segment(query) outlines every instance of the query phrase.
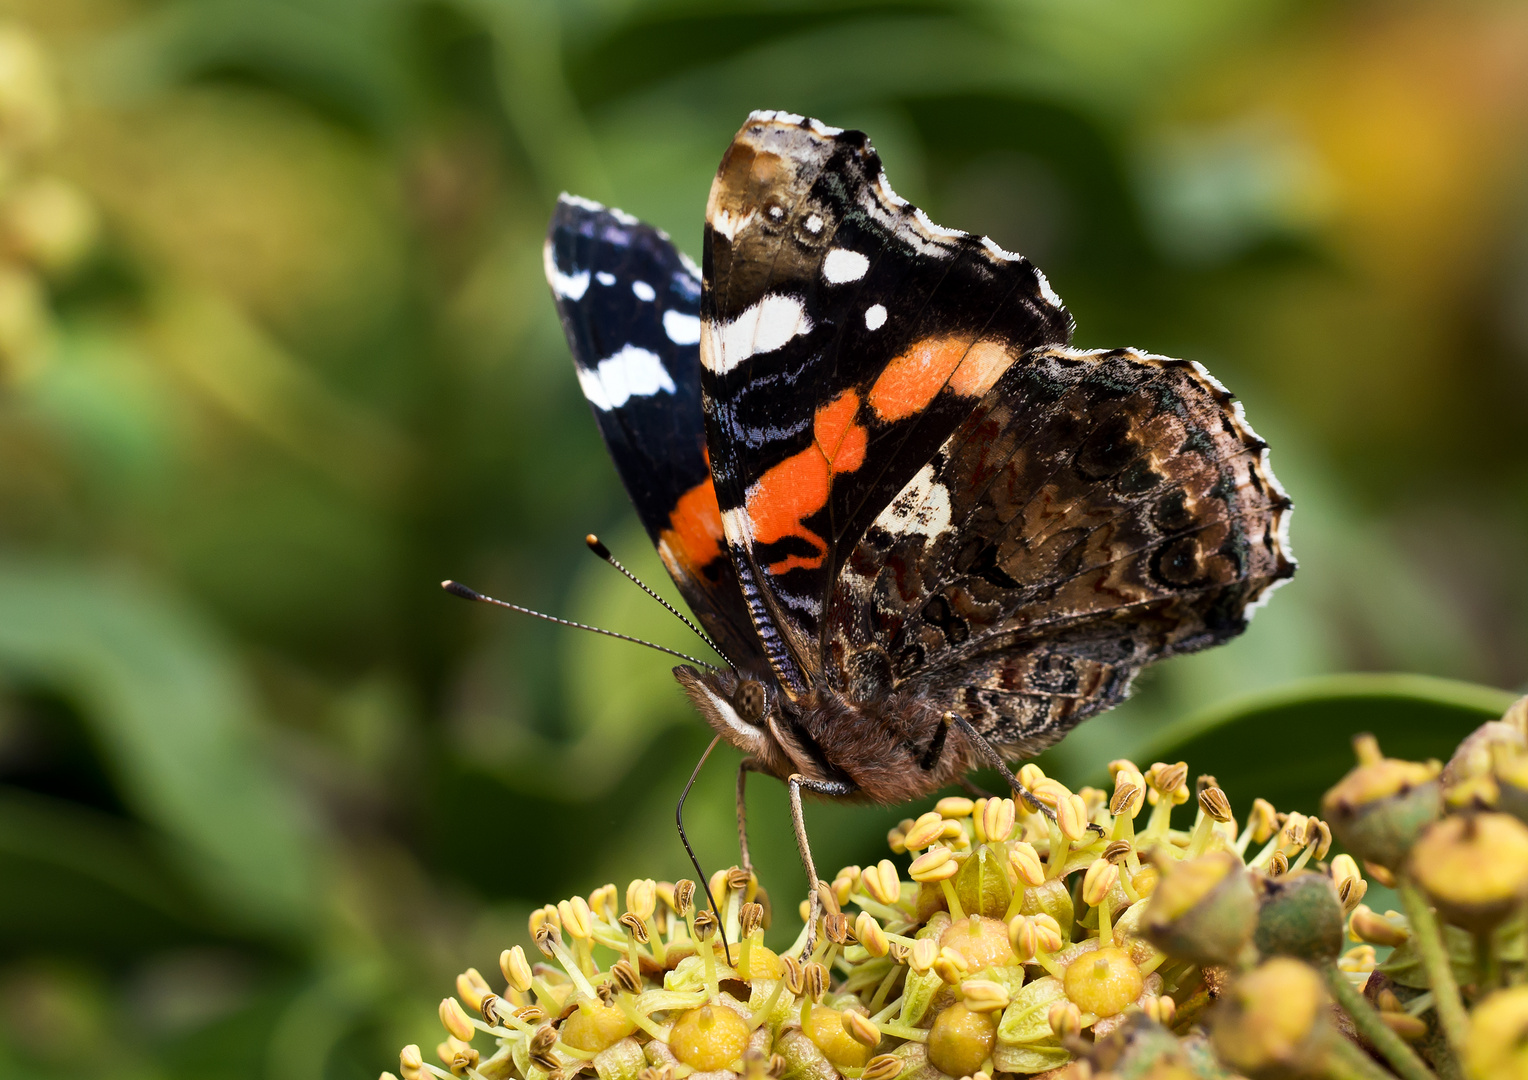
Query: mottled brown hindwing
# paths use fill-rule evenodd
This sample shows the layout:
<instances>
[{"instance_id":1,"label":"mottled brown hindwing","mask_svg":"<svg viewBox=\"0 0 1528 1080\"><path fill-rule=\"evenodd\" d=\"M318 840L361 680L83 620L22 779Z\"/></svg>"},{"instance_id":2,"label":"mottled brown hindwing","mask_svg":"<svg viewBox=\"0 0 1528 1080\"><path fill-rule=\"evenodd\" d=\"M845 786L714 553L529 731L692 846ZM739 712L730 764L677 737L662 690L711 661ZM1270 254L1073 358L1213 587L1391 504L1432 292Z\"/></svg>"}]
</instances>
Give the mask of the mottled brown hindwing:
<instances>
[{"instance_id":1,"label":"mottled brown hindwing","mask_svg":"<svg viewBox=\"0 0 1528 1080\"><path fill-rule=\"evenodd\" d=\"M1013 364L866 532L839 576L828 614L827 680L852 700L872 700L891 691L920 692L963 714L1010 753L1029 755L1056 741L1077 722L1120 701L1139 668L1156 659L1221 643L1244 630L1249 608L1295 571L1283 533L1290 504L1267 465L1265 444L1246 424L1234 399L1197 364L1125 350L1098 352L1042 347Z\"/></svg>"}]
</instances>

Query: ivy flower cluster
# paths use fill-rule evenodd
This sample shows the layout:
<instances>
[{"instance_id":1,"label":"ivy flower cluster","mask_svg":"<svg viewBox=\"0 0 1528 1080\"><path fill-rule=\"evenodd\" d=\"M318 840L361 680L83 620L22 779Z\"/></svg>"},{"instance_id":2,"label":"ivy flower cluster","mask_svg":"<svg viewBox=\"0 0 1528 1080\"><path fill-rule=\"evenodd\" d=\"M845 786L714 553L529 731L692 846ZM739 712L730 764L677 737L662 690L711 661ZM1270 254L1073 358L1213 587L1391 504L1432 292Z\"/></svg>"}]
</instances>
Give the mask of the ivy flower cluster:
<instances>
[{"instance_id":1,"label":"ivy flower cluster","mask_svg":"<svg viewBox=\"0 0 1528 1080\"><path fill-rule=\"evenodd\" d=\"M1468 740L1451 766L1385 760L1372 739L1359 740L1360 765L1327 794L1320 819L1255 801L1242 822L1213 776L1191 778L1187 763L1111 763L1112 788L1073 790L1029 764L1019 777L1038 802L951 797L889 832L890 856L818 883L821 922L780 953L764 944L772 907L750 871L733 867L708 881L719 918L694 882L634 881L539 909L529 920L534 949L506 949L495 984L469 968L439 1008L446 1037L429 1053L412 1044L399 1057L402 1080L571 1080L580 1074L606 1080L898 1080L984 1080L1039 1074L1074 1080L1145 1075L1193 1078L1312 1076L1348 1080L1523 1077L1528 1008L1522 919L1528 891L1528 705ZM1405 914L1364 904L1372 880L1398 891ZM1348 851L1329 858L1335 837Z\"/></svg>"}]
</instances>

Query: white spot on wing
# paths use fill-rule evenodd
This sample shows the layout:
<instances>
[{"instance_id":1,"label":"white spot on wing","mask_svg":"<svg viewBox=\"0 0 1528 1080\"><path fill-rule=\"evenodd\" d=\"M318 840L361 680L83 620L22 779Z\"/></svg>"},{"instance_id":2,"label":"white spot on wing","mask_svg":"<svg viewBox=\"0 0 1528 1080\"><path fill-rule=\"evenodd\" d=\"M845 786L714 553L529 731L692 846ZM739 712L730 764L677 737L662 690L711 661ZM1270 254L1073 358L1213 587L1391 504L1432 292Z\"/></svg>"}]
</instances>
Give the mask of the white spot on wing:
<instances>
[{"instance_id":1,"label":"white spot on wing","mask_svg":"<svg viewBox=\"0 0 1528 1080\"><path fill-rule=\"evenodd\" d=\"M603 286L609 287L614 284L616 280L615 275L608 272L598 272L595 276L596 281Z\"/></svg>"},{"instance_id":2,"label":"white spot on wing","mask_svg":"<svg viewBox=\"0 0 1528 1080\"><path fill-rule=\"evenodd\" d=\"M864 276L869 266L869 259L861 253L841 248L833 248L827 254L823 262L822 271L825 280L832 284L841 284L857 280Z\"/></svg>"},{"instance_id":3,"label":"white spot on wing","mask_svg":"<svg viewBox=\"0 0 1528 1080\"><path fill-rule=\"evenodd\" d=\"M637 280L632 282L631 289L634 295L641 301L649 302L655 299L656 293L652 285L644 281Z\"/></svg>"},{"instance_id":4,"label":"white spot on wing","mask_svg":"<svg viewBox=\"0 0 1528 1080\"><path fill-rule=\"evenodd\" d=\"M590 273L587 269L573 274L565 274L557 266L551 245L549 241L544 247L544 268L546 277L555 295L560 298L575 301L580 300L586 292L590 282Z\"/></svg>"},{"instance_id":5,"label":"white spot on wing","mask_svg":"<svg viewBox=\"0 0 1528 1080\"><path fill-rule=\"evenodd\" d=\"M604 411L622 407L632 397L651 396L659 392L675 393L676 387L657 354L629 344L615 354L601 361L594 369L580 368L578 374L581 387L590 403Z\"/></svg>"},{"instance_id":6,"label":"white spot on wing","mask_svg":"<svg viewBox=\"0 0 1528 1080\"><path fill-rule=\"evenodd\" d=\"M752 356L773 351L782 347L793 338L810 332L813 325L798 297L781 294L768 294L731 321L705 326L710 348L702 341L702 359L709 369L718 374L727 373Z\"/></svg>"},{"instance_id":7,"label":"white spot on wing","mask_svg":"<svg viewBox=\"0 0 1528 1080\"><path fill-rule=\"evenodd\" d=\"M747 227L752 221L756 215L756 211L750 210L740 215L735 215L726 209L718 211L715 216L709 223L715 232L727 238L730 242L734 242L738 233Z\"/></svg>"},{"instance_id":8,"label":"white spot on wing","mask_svg":"<svg viewBox=\"0 0 1528 1080\"><path fill-rule=\"evenodd\" d=\"M896 536L921 535L925 537L925 545L951 527L951 507L948 489L934 478L934 466L930 462L920 470L875 521L876 526Z\"/></svg>"},{"instance_id":9,"label":"white spot on wing","mask_svg":"<svg viewBox=\"0 0 1528 1080\"><path fill-rule=\"evenodd\" d=\"M867 329L876 330L886 323L888 313L884 305L876 304L866 310L864 318Z\"/></svg>"},{"instance_id":10,"label":"white spot on wing","mask_svg":"<svg viewBox=\"0 0 1528 1080\"><path fill-rule=\"evenodd\" d=\"M805 228L814 235L820 233L823 226L822 218L818 215L814 213L808 217L804 223Z\"/></svg>"},{"instance_id":11,"label":"white spot on wing","mask_svg":"<svg viewBox=\"0 0 1528 1080\"><path fill-rule=\"evenodd\" d=\"M665 332L671 341L678 345L695 345L700 339L700 320L698 316L673 309L664 312L662 319Z\"/></svg>"},{"instance_id":12,"label":"white spot on wing","mask_svg":"<svg viewBox=\"0 0 1528 1080\"><path fill-rule=\"evenodd\" d=\"M594 200L564 192L559 197L559 201L592 212L598 213L603 212L609 214L622 224L630 226L640 224L639 220L634 216L618 208L606 206Z\"/></svg>"}]
</instances>

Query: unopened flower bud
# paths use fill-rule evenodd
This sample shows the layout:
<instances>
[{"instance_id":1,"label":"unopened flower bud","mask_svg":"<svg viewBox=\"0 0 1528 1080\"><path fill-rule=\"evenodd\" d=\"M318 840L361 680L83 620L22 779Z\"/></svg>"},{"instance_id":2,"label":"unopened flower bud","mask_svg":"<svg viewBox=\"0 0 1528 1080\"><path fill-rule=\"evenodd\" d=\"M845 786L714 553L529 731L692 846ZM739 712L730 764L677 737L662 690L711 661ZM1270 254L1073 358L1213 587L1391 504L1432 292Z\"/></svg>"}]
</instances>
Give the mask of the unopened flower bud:
<instances>
[{"instance_id":1,"label":"unopened flower bud","mask_svg":"<svg viewBox=\"0 0 1528 1080\"><path fill-rule=\"evenodd\" d=\"M1492 929L1515 911L1528 896L1528 826L1507 813L1465 813L1443 819L1427 828L1412 848L1408 862L1410 875L1429 894L1446 920L1478 932Z\"/></svg>"},{"instance_id":2,"label":"unopened flower bud","mask_svg":"<svg viewBox=\"0 0 1528 1080\"><path fill-rule=\"evenodd\" d=\"M876 957L886 956L889 950L889 943L885 933L879 922L867 912L861 911L856 919L854 930L855 937L871 956Z\"/></svg>"},{"instance_id":3,"label":"unopened flower bud","mask_svg":"<svg viewBox=\"0 0 1528 1080\"><path fill-rule=\"evenodd\" d=\"M1045 868L1034 846L1022 840L1014 844L1009 853L1009 859L1022 883L1029 886L1038 886L1045 881Z\"/></svg>"},{"instance_id":4,"label":"unopened flower bud","mask_svg":"<svg viewBox=\"0 0 1528 1080\"><path fill-rule=\"evenodd\" d=\"M1064 798L1059 799L1056 805L1057 824L1064 837L1074 842L1080 840L1087 833L1088 819L1086 805L1080 796L1072 794Z\"/></svg>"},{"instance_id":5,"label":"unopened flower bud","mask_svg":"<svg viewBox=\"0 0 1528 1080\"><path fill-rule=\"evenodd\" d=\"M1078 1035L1081 1030L1081 1010L1073 1002L1058 1002L1050 1007L1047 1017L1050 1028L1060 1039Z\"/></svg>"},{"instance_id":6,"label":"unopened flower bud","mask_svg":"<svg viewBox=\"0 0 1528 1080\"><path fill-rule=\"evenodd\" d=\"M961 819L972 815L974 808L974 801L962 796L951 796L940 799L936 804L935 811L944 817L950 819Z\"/></svg>"},{"instance_id":7,"label":"unopened flower bud","mask_svg":"<svg viewBox=\"0 0 1528 1080\"><path fill-rule=\"evenodd\" d=\"M422 1052L417 1044L410 1044L403 1047L400 1053L400 1073L404 1080L414 1080L419 1074L423 1066Z\"/></svg>"},{"instance_id":8,"label":"unopened flower bud","mask_svg":"<svg viewBox=\"0 0 1528 1080\"><path fill-rule=\"evenodd\" d=\"M1251 839L1258 844L1266 843L1278 829L1278 815L1274 806L1264 798L1255 798L1247 822L1251 829Z\"/></svg>"},{"instance_id":9,"label":"unopened flower bud","mask_svg":"<svg viewBox=\"0 0 1528 1080\"><path fill-rule=\"evenodd\" d=\"M906 832L903 842L908 851L917 851L927 847L942 836L945 820L937 811L930 811L920 816L914 823L913 827Z\"/></svg>"},{"instance_id":10,"label":"unopened flower bud","mask_svg":"<svg viewBox=\"0 0 1528 1080\"><path fill-rule=\"evenodd\" d=\"M1012 835L1016 821L1016 807L1010 798L992 798L984 801L980 814L977 819L982 837L987 843L1000 843L1005 841Z\"/></svg>"},{"instance_id":11,"label":"unopened flower bud","mask_svg":"<svg viewBox=\"0 0 1528 1080\"><path fill-rule=\"evenodd\" d=\"M939 954L939 947L937 941L932 938L920 938L913 943L908 958L908 965L916 972L922 973L930 970Z\"/></svg>"},{"instance_id":12,"label":"unopened flower bud","mask_svg":"<svg viewBox=\"0 0 1528 1080\"><path fill-rule=\"evenodd\" d=\"M1164 994L1159 996L1150 996L1143 1003L1143 1011L1150 1019L1164 1027L1171 1028L1176 1018L1176 1006L1173 998Z\"/></svg>"},{"instance_id":13,"label":"unopened flower bud","mask_svg":"<svg viewBox=\"0 0 1528 1080\"><path fill-rule=\"evenodd\" d=\"M959 870L959 863L954 860L952 850L941 846L932 848L913 861L909 868L909 876L916 882L936 882L952 878Z\"/></svg>"},{"instance_id":14,"label":"unopened flower bud","mask_svg":"<svg viewBox=\"0 0 1528 1080\"><path fill-rule=\"evenodd\" d=\"M1006 1009L1010 1001L1008 989L1002 983L985 979L968 979L960 983L960 989L962 1000L966 1007L975 1012L992 1012Z\"/></svg>"},{"instance_id":15,"label":"unopened flower bud","mask_svg":"<svg viewBox=\"0 0 1528 1080\"><path fill-rule=\"evenodd\" d=\"M442 998L438 1011L441 1022L449 1034L465 1042L470 1042L475 1032L472 1022L455 997Z\"/></svg>"},{"instance_id":16,"label":"unopened flower bud","mask_svg":"<svg viewBox=\"0 0 1528 1080\"><path fill-rule=\"evenodd\" d=\"M1307 964L1288 958L1273 958L1235 981L1214 1013L1212 1036L1214 1048L1222 1062L1253 1080L1315 1073L1324 1057L1329 1040L1335 1036L1327 1018L1327 999L1320 975Z\"/></svg>"},{"instance_id":17,"label":"unopened flower bud","mask_svg":"<svg viewBox=\"0 0 1528 1080\"><path fill-rule=\"evenodd\" d=\"M882 1033L875 1023L866 1016L853 1010L843 1012L841 1022L845 1032L858 1043L872 1049L879 1045Z\"/></svg>"},{"instance_id":18,"label":"unopened flower bud","mask_svg":"<svg viewBox=\"0 0 1528 1080\"><path fill-rule=\"evenodd\" d=\"M1367 760L1354 768L1323 797L1322 811L1339 840L1357 857L1391 868L1398 867L1421 832L1441 814L1443 800L1438 775L1441 768L1436 762L1420 764L1392 759Z\"/></svg>"},{"instance_id":19,"label":"unopened flower bud","mask_svg":"<svg viewBox=\"0 0 1528 1080\"><path fill-rule=\"evenodd\" d=\"M584 898L577 896L558 903L558 911L565 933L578 940L588 940L592 935L592 912Z\"/></svg>"},{"instance_id":20,"label":"unopened flower bud","mask_svg":"<svg viewBox=\"0 0 1528 1080\"><path fill-rule=\"evenodd\" d=\"M1374 945L1394 947L1404 944L1410 937L1409 931L1386 918L1375 913L1366 905L1360 904L1355 908L1349 921L1349 932L1354 939Z\"/></svg>"},{"instance_id":21,"label":"unopened flower bud","mask_svg":"<svg viewBox=\"0 0 1528 1080\"><path fill-rule=\"evenodd\" d=\"M1254 944L1263 956L1290 956L1317 962L1333 962L1341 952L1344 942L1344 915L1337 891L1331 879L1320 873L1304 871L1272 879L1253 877L1259 904Z\"/></svg>"},{"instance_id":22,"label":"unopened flower bud","mask_svg":"<svg viewBox=\"0 0 1528 1080\"><path fill-rule=\"evenodd\" d=\"M490 986L476 968L469 968L456 977L456 986L458 995L468 1008L481 1013L483 1000L492 993Z\"/></svg>"},{"instance_id":23,"label":"unopened flower bud","mask_svg":"<svg viewBox=\"0 0 1528 1080\"><path fill-rule=\"evenodd\" d=\"M1084 902L1090 906L1096 907L1102 904L1119 877L1119 868L1104 858L1099 858L1089 865L1084 877L1081 895Z\"/></svg>"},{"instance_id":24,"label":"unopened flower bud","mask_svg":"<svg viewBox=\"0 0 1528 1080\"><path fill-rule=\"evenodd\" d=\"M1493 992L1477 1004L1470 1016L1469 1039L1464 1049L1465 1073L1474 1080L1517 1080L1528 1075L1528 1011L1528 985Z\"/></svg>"},{"instance_id":25,"label":"unopened flower bud","mask_svg":"<svg viewBox=\"0 0 1528 1080\"><path fill-rule=\"evenodd\" d=\"M1058 952L1063 946L1064 940L1061 933L1059 924L1055 918L1045 913L1038 913L1029 918L1036 931L1039 950L1048 953Z\"/></svg>"},{"instance_id":26,"label":"unopened flower bud","mask_svg":"<svg viewBox=\"0 0 1528 1080\"><path fill-rule=\"evenodd\" d=\"M895 865L884 858L874 867L867 868L862 874L861 881L869 895L879 903L889 906L896 905L900 900L900 882Z\"/></svg>"},{"instance_id":27,"label":"unopened flower bud","mask_svg":"<svg viewBox=\"0 0 1528 1080\"><path fill-rule=\"evenodd\" d=\"M652 917L656 909L657 893L656 882L652 879L634 879L628 886L626 893L627 910L641 920L646 920Z\"/></svg>"},{"instance_id":28,"label":"unopened flower bud","mask_svg":"<svg viewBox=\"0 0 1528 1080\"><path fill-rule=\"evenodd\" d=\"M1163 868L1163 877L1152 896L1144 917L1143 928L1146 938L1170 955L1204 965L1224 965L1234 963L1242 954L1256 929L1258 906L1250 880L1237 855L1222 850Z\"/></svg>"},{"instance_id":29,"label":"unopened flower bud","mask_svg":"<svg viewBox=\"0 0 1528 1080\"><path fill-rule=\"evenodd\" d=\"M1032 921L1024 915L1016 915L1009 923L1009 937L1011 946L1020 962L1025 963L1033 959L1039 949L1039 938L1038 933Z\"/></svg>"}]
</instances>

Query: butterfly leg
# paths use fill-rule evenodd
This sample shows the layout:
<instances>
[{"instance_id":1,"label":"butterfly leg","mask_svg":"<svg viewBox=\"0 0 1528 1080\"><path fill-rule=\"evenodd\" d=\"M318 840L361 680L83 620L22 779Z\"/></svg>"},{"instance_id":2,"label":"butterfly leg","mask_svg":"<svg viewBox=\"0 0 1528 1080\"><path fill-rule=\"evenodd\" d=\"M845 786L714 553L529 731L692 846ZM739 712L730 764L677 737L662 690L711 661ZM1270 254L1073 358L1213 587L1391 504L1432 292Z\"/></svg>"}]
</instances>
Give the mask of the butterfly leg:
<instances>
[{"instance_id":1,"label":"butterfly leg","mask_svg":"<svg viewBox=\"0 0 1528 1080\"><path fill-rule=\"evenodd\" d=\"M926 772L935 768L940 760L946 741L951 722L952 712L948 712L943 715L926 751L919 763L921 769Z\"/></svg>"},{"instance_id":2,"label":"butterfly leg","mask_svg":"<svg viewBox=\"0 0 1528 1080\"><path fill-rule=\"evenodd\" d=\"M809 908L807 934L802 952L803 961L809 960L815 947L818 922L822 915L822 903L817 876L805 825L801 799L801 789L832 797L843 797L853 793L853 785L843 781L817 780L795 773L787 779L793 826L809 885Z\"/></svg>"},{"instance_id":3,"label":"butterfly leg","mask_svg":"<svg viewBox=\"0 0 1528 1080\"><path fill-rule=\"evenodd\" d=\"M747 835L746 808L745 797L746 779L748 772L761 772L768 771L753 757L746 757L740 762L737 776L736 799L736 810L741 869L748 873L753 873Z\"/></svg>"},{"instance_id":4,"label":"butterfly leg","mask_svg":"<svg viewBox=\"0 0 1528 1080\"><path fill-rule=\"evenodd\" d=\"M992 744L976 730L969 720L957 713L950 711L944 714L943 721L959 727L990 766L997 770L1007 780L1012 791L1032 810L1038 811L1053 819L1055 815L1051 808L1038 800L1015 776L1002 756Z\"/></svg>"}]
</instances>

